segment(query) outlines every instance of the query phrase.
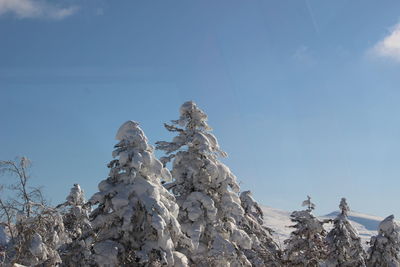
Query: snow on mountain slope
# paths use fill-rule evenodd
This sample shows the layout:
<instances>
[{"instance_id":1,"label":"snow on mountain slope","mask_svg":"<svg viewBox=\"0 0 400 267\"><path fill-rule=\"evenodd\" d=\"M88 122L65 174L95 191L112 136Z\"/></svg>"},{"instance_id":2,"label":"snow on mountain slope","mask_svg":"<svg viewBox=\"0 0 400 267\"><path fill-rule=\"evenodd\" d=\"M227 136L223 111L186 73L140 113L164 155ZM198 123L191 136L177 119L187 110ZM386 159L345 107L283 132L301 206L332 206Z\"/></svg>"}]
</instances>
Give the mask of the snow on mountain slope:
<instances>
[{"instance_id":1,"label":"snow on mountain slope","mask_svg":"<svg viewBox=\"0 0 400 267\"><path fill-rule=\"evenodd\" d=\"M367 230L374 231L378 228L379 223L383 220L383 218L376 216L364 214L352 211L350 211L348 216L350 220L358 223L363 225ZM325 217L336 217L339 213L339 211L335 211L324 216Z\"/></svg>"},{"instance_id":2,"label":"snow on mountain slope","mask_svg":"<svg viewBox=\"0 0 400 267\"><path fill-rule=\"evenodd\" d=\"M291 212L284 211L266 206L261 206L264 213L264 219L265 225L269 227L275 231L274 237L277 243L283 248L283 241L288 238L290 234L293 229L289 226L294 224L290 220L290 216ZM370 240L370 237L377 234L377 230L379 223L384 219L377 216L369 215L357 212L351 211L349 213L349 219L354 227L358 232L362 241L362 246L367 247L366 242ZM333 219L337 216L339 212L335 211L324 216L320 216L319 219ZM331 228L332 224L326 224L325 228L328 232Z\"/></svg>"},{"instance_id":3,"label":"snow on mountain slope","mask_svg":"<svg viewBox=\"0 0 400 267\"><path fill-rule=\"evenodd\" d=\"M290 212L285 211L272 208L273 207L264 206L260 205L261 209L263 210L264 216L264 223L267 227L271 228L274 232L273 237L280 247L283 247L283 241L288 238L292 230L289 226L293 224L290 219Z\"/></svg>"}]
</instances>

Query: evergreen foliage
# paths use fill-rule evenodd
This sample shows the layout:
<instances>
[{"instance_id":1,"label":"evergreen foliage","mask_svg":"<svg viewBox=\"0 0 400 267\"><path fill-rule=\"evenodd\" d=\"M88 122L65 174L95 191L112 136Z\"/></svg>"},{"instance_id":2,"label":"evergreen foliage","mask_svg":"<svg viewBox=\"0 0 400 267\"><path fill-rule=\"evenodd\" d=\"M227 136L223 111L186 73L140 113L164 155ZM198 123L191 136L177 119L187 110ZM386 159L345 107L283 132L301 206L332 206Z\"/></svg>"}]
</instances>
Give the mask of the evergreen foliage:
<instances>
[{"instance_id":1,"label":"evergreen foliage","mask_svg":"<svg viewBox=\"0 0 400 267\"><path fill-rule=\"evenodd\" d=\"M107 165L110 169L109 177L99 183L99 191L88 201L92 205L98 205L91 215L91 222L96 237L93 247L93 259L100 266L152 266L157 264L171 266L187 266L185 256L176 251L175 247L180 245L190 247L190 243L184 236L176 219L178 211L174 196L169 193L160 183L160 179L170 179L170 174L154 156L153 149L148 143L145 135L136 122L128 121L121 126L116 136L118 141L113 152L114 159Z\"/></svg>"},{"instance_id":2,"label":"evergreen foliage","mask_svg":"<svg viewBox=\"0 0 400 267\"><path fill-rule=\"evenodd\" d=\"M295 211L291 214L291 220L295 225L290 226L295 229L290 235L289 239L285 240L286 247L284 251L284 257L285 261L288 266L305 266L316 267L323 263L326 257L326 241L325 243L326 232L323 227L324 222L319 221L312 213L315 208L315 204L311 202L311 198L309 197L303 202L302 206L306 206L307 210Z\"/></svg>"},{"instance_id":3,"label":"evergreen foliage","mask_svg":"<svg viewBox=\"0 0 400 267\"><path fill-rule=\"evenodd\" d=\"M400 236L399 227L394 220L394 216L391 215L386 218L379 224L378 235L371 238L368 258L367 265L369 267L396 267L400 266Z\"/></svg>"},{"instance_id":4,"label":"evergreen foliage","mask_svg":"<svg viewBox=\"0 0 400 267\"><path fill-rule=\"evenodd\" d=\"M91 225L89 219L90 208L85 204L84 193L79 184L75 183L66 199L66 202L57 207L63 209L63 219L65 230L70 240L60 249L60 255L62 259L62 266L89 266L91 259L91 249L92 237L90 236L91 230Z\"/></svg>"},{"instance_id":5,"label":"evergreen foliage","mask_svg":"<svg viewBox=\"0 0 400 267\"><path fill-rule=\"evenodd\" d=\"M252 265L243 252L252 248L252 241L249 235L238 226L247 222L238 194L239 186L235 177L228 167L218 160L219 156L225 157L226 153L221 150L215 137L211 132L211 128L207 123L207 116L193 101L189 101L180 106L180 119L172 121L172 125L165 124L166 129L177 134L171 142L157 142L157 148L166 152L168 156L161 159L164 164L172 160L172 176L175 180L165 186L175 194L180 209L178 219L182 226L182 230L192 241L194 245L194 251L185 250L181 251L187 255L194 266L248 266Z\"/></svg>"},{"instance_id":6,"label":"evergreen foliage","mask_svg":"<svg viewBox=\"0 0 400 267\"><path fill-rule=\"evenodd\" d=\"M361 244L360 238L357 232L351 224L348 219L348 213L350 210L345 198L342 198L339 206L340 212L333 222L334 226L327 236L328 252L328 258L326 262L328 267L340 266L347 267L365 267L365 260L366 256Z\"/></svg>"}]
</instances>

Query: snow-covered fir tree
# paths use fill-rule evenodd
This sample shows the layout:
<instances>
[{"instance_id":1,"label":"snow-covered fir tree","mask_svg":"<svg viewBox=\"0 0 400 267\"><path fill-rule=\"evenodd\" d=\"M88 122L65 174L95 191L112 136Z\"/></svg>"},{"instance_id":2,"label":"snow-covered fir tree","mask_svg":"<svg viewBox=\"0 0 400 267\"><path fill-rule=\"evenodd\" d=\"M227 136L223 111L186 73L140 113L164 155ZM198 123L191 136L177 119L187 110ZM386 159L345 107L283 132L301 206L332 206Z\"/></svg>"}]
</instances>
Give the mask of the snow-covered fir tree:
<instances>
[{"instance_id":1,"label":"snow-covered fir tree","mask_svg":"<svg viewBox=\"0 0 400 267\"><path fill-rule=\"evenodd\" d=\"M250 191L245 191L240 194L241 203L245 213L245 223L241 222L241 228L245 230L252 239L252 249L245 250L245 254L253 266L281 266L280 251L277 245L274 241L271 234L273 230L263 225L264 223L264 215L262 210L258 204L254 199Z\"/></svg>"},{"instance_id":2,"label":"snow-covered fir tree","mask_svg":"<svg viewBox=\"0 0 400 267\"><path fill-rule=\"evenodd\" d=\"M69 239L68 243L64 244L64 246L60 248L60 254L62 261L62 266L89 266L90 260L91 250L90 252L92 238L89 236L91 232L91 225L89 219L90 208L85 203L84 193L79 184L75 183L66 199L66 202L58 206L58 208L62 208L64 226Z\"/></svg>"},{"instance_id":3,"label":"snow-covered fir tree","mask_svg":"<svg viewBox=\"0 0 400 267\"><path fill-rule=\"evenodd\" d=\"M308 195L308 199L304 201L302 205L307 207L307 210L295 211L291 214L291 221L296 224L291 226L291 227L296 229L290 235L289 239L285 240L286 247L284 251L284 257L285 261L288 266L306 266L313 267L318 266L323 263L326 258L326 244L325 239L326 233L323 226L324 222L318 220L312 213L315 208L315 204L311 202L311 199Z\"/></svg>"},{"instance_id":4,"label":"snow-covered fir tree","mask_svg":"<svg viewBox=\"0 0 400 267\"><path fill-rule=\"evenodd\" d=\"M348 213L350 210L345 198L342 198L339 206L340 212L333 222L333 227L327 236L328 253L328 257L326 262L326 266L331 267L341 266L346 267L364 267L366 255L362 247L359 235L355 228L353 227L348 219Z\"/></svg>"},{"instance_id":5,"label":"snow-covered fir tree","mask_svg":"<svg viewBox=\"0 0 400 267\"><path fill-rule=\"evenodd\" d=\"M228 167L219 161L218 156L227 156L219 147L216 137L211 133L211 129L207 123L207 116L192 100L183 104L180 109L180 119L172 121L172 125L165 124L166 129L177 134L171 142L157 142L157 149L165 151L168 156L161 159L165 165L172 160L172 176L175 180L165 186L175 194L180 209L179 218L183 232L190 237L195 247L194 251L180 250L189 257L190 263L194 266L247 266L251 264L243 252L252 248L252 240L246 232L238 227L241 223L247 223L238 193L240 189L235 177Z\"/></svg>"},{"instance_id":6,"label":"snow-covered fir tree","mask_svg":"<svg viewBox=\"0 0 400 267\"><path fill-rule=\"evenodd\" d=\"M394 217L395 216L391 215L386 218L379 224L378 235L372 237L370 243L370 247L368 251L369 256L367 262L368 267L400 267L400 232L398 224L394 221Z\"/></svg>"},{"instance_id":7,"label":"snow-covered fir tree","mask_svg":"<svg viewBox=\"0 0 400 267\"><path fill-rule=\"evenodd\" d=\"M79 184L74 184L70 191L70 192L66 199L66 202L57 207L62 207L67 210L63 216L64 224L66 230L72 239L76 239L83 235L82 234L90 229L90 225L89 218L90 208L85 205L85 198L84 193Z\"/></svg>"},{"instance_id":8,"label":"snow-covered fir tree","mask_svg":"<svg viewBox=\"0 0 400 267\"><path fill-rule=\"evenodd\" d=\"M155 157L153 153L153 147L148 144L146 136L136 122L128 121L121 126L116 136L119 141L113 152L114 159L107 165L110 169L109 177L98 184L99 191L88 201L92 205L98 205L91 215L92 227L96 236L93 248L93 259L100 266L187 266L187 259L183 254L176 251L175 247L180 246L190 247L191 243L182 233L177 218L179 209L172 194L167 191L161 184L160 179L170 179L170 174Z\"/></svg>"}]
</instances>

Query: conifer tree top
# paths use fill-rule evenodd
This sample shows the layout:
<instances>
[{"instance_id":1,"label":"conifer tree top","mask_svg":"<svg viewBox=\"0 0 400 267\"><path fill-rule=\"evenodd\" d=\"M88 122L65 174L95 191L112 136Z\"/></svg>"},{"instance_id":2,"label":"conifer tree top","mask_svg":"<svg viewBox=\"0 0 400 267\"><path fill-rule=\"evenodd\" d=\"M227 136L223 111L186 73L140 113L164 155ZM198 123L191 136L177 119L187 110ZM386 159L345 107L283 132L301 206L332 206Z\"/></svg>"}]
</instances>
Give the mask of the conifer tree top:
<instances>
[{"instance_id":1,"label":"conifer tree top","mask_svg":"<svg viewBox=\"0 0 400 267\"><path fill-rule=\"evenodd\" d=\"M177 120L172 122L188 129L191 130L198 129L211 130L211 128L207 123L208 116L192 101L186 101L180 108L180 118Z\"/></svg>"},{"instance_id":2,"label":"conifer tree top","mask_svg":"<svg viewBox=\"0 0 400 267\"><path fill-rule=\"evenodd\" d=\"M85 202L84 194L79 184L73 184L75 185L71 188L70 193L67 197L66 199L68 203L68 204L75 205L83 205Z\"/></svg>"},{"instance_id":3,"label":"conifer tree top","mask_svg":"<svg viewBox=\"0 0 400 267\"><path fill-rule=\"evenodd\" d=\"M122 124L117 133L115 138L120 141L115 147L116 148L113 152L113 157L118 159L119 164L116 168L124 168L128 169L133 168L144 176L152 180L161 178L168 182L171 178L170 174L162 165L157 159L156 161L152 154L154 149L148 142L147 138L137 122L133 121L128 121Z\"/></svg>"},{"instance_id":4,"label":"conifer tree top","mask_svg":"<svg viewBox=\"0 0 400 267\"><path fill-rule=\"evenodd\" d=\"M399 227L394 220L394 216L391 215L386 218L379 224L378 231L378 235L372 237L370 242L371 246L368 251L369 255L368 260L368 266L400 266L400 257L399 253L400 249L400 236Z\"/></svg>"},{"instance_id":5,"label":"conifer tree top","mask_svg":"<svg viewBox=\"0 0 400 267\"><path fill-rule=\"evenodd\" d=\"M132 121L128 121L123 124L120 127L117 133L115 139L121 141L126 140L136 144L138 146L143 149L147 149L147 139L142 130L137 122ZM146 146L143 148L139 146L141 146Z\"/></svg>"},{"instance_id":6,"label":"conifer tree top","mask_svg":"<svg viewBox=\"0 0 400 267\"><path fill-rule=\"evenodd\" d=\"M307 211L312 212L310 211L314 210L316 205L315 204L311 202L311 197L309 196L307 196L307 200L303 201L302 206L303 206L307 207Z\"/></svg>"},{"instance_id":7,"label":"conifer tree top","mask_svg":"<svg viewBox=\"0 0 400 267\"><path fill-rule=\"evenodd\" d=\"M341 214L347 216L349 211L350 211L350 208L347 203L346 198L342 198L340 203L339 205L340 211L341 209Z\"/></svg>"},{"instance_id":8,"label":"conifer tree top","mask_svg":"<svg viewBox=\"0 0 400 267\"><path fill-rule=\"evenodd\" d=\"M387 217L379 224L379 232L388 236L389 235L390 235L394 232L399 230L398 227L397 223L394 220L394 215L391 215Z\"/></svg>"},{"instance_id":9,"label":"conifer tree top","mask_svg":"<svg viewBox=\"0 0 400 267\"><path fill-rule=\"evenodd\" d=\"M191 151L205 155L226 157L228 155L220 149L218 142L215 136L210 132L212 129L207 123L207 115L192 101L186 101L180 108L180 116L178 120L173 120L171 121L173 125L165 124L166 130L173 132L177 132L178 136L175 137L172 142L168 142L162 141L156 142L156 149L163 150L168 154L170 154L186 148L191 150ZM173 156L161 158L161 160L164 164L169 161L170 161Z\"/></svg>"}]
</instances>

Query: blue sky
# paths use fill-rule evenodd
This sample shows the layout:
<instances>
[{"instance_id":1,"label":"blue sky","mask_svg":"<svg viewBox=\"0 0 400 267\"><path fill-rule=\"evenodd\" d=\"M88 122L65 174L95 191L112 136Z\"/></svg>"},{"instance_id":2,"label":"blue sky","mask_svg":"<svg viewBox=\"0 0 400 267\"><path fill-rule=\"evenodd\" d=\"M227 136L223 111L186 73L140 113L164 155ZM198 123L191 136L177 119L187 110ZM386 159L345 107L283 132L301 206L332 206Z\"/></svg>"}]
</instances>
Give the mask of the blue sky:
<instances>
[{"instance_id":1,"label":"blue sky","mask_svg":"<svg viewBox=\"0 0 400 267\"><path fill-rule=\"evenodd\" d=\"M80 183L89 196L95 192L98 182L105 178L118 127L128 119L140 122L151 143L172 138L162 124L178 117L179 106L186 100L193 100L206 111L221 146L230 156L223 161L236 173L244 191L250 189L260 203L287 210L297 210L308 193L312 196L317 205L316 213L323 214L336 210L341 197L345 196L354 210L384 216L394 213L399 217L400 185L400 25L400 1L318 1L280 1L122 1L76 0L66 1L0 0L0 159L11 159L19 155L26 155L33 161L32 184L45 186L44 190L55 205L63 200L73 183Z\"/></svg>"}]
</instances>

